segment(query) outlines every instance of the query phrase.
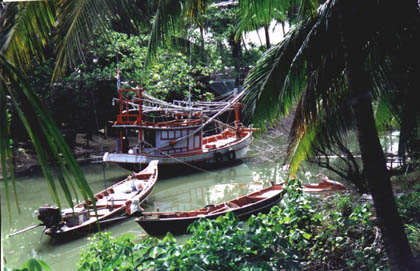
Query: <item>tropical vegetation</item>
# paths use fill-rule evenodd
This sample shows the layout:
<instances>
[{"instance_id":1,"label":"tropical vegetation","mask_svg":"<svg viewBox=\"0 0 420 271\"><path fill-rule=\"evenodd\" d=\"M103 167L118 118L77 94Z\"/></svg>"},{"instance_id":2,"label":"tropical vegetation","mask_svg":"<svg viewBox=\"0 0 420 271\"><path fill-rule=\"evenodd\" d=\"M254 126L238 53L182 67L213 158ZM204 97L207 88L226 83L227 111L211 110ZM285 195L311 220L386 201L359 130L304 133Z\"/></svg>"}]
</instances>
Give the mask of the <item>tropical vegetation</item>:
<instances>
[{"instance_id":1,"label":"tropical vegetation","mask_svg":"<svg viewBox=\"0 0 420 271\"><path fill-rule=\"evenodd\" d=\"M56 201L60 205L56 190L62 187L68 204L72 205L80 190L84 199L92 195L80 170L61 136L64 130L73 130L90 134L100 130L112 116L112 111L104 109L115 94L116 71L118 66L123 87L132 87L140 84L158 97L169 100L186 98L190 94L192 99L212 99L214 94L208 91L215 74L227 76L234 70L229 46L222 41L229 32L223 32L218 24L220 20L231 21L230 13L205 18L207 32L213 37L204 41L201 35L192 29L182 27L167 47L153 50L156 56L153 60L147 48L151 41L147 34L153 29L150 23L152 12L157 10L157 3L140 1L128 2L112 0L103 3L99 1L58 1L23 3L1 3L1 62L2 66L1 103L2 117L1 149L2 172L7 196L15 193L14 185L13 156L18 143L33 140L35 149ZM260 56L258 49L249 48L243 55L247 62L240 65L248 66ZM55 113L48 117L44 117L48 109ZM44 129L50 129L47 136L43 136ZM149 70L143 69L147 61ZM68 109L75 113L69 116ZM107 114L97 114L104 110Z\"/></svg>"},{"instance_id":2,"label":"tropical vegetation","mask_svg":"<svg viewBox=\"0 0 420 271\"><path fill-rule=\"evenodd\" d=\"M289 138L289 151L291 174L295 172L299 163L310 153L313 146L321 147L330 146L341 139L347 132L353 129L357 134L368 191L372 194L376 212L390 260L391 268L395 270L408 270L415 269L415 264L403 226L395 202L384 154L379 140L373 108L373 101L401 90L407 95L415 91L416 87L407 87L390 75L394 72L400 73L404 71L409 73L413 70L418 70L418 64L408 60L402 64L401 57L414 53L414 50L409 51L419 28L418 3L408 1L396 8L385 1L354 2L338 1L329 1L302 17L296 27L284 41L267 52L247 77L246 87L249 91L248 103L256 112L254 117L261 120L271 119L281 113L286 113L296 104L295 115ZM418 119L419 114L411 109L412 117ZM379 16L374 19L371 15L375 12L379 12ZM394 20L387 20L392 13ZM352 20L357 17L357 21Z\"/></svg>"},{"instance_id":3,"label":"tropical vegetation","mask_svg":"<svg viewBox=\"0 0 420 271\"><path fill-rule=\"evenodd\" d=\"M388 1L302 0L297 1L277 0L258 1L254 0L239 0L240 10L232 14L238 25L228 19L229 27L226 32L221 31L222 27L206 18L207 7L215 1L170 0L152 1L55 1L2 4L0 32L1 36L0 73L0 154L6 193L14 189L14 183L6 180L14 180L12 144L10 123L14 116L18 116L34 145L53 194L58 204L57 187L62 187L69 204L79 189L84 199L93 195L53 119L43 106L30 83L23 75L31 66L51 58L46 54L52 51L55 65L51 73L53 83L75 71L86 68L79 61L86 60L84 47L97 37L97 32L122 40L123 47L131 42L134 35L150 32L147 52L140 50L128 54L140 53L144 58L145 66L153 68L154 59L161 61L159 45L171 44L176 48L204 48L204 34L206 27L219 26L214 34L224 33L230 47L237 85L246 69L241 69L241 33L260 26L266 27L272 19L293 26L286 37L280 44L271 47L259 60L247 76L244 84L247 95L245 101L251 121L263 128L281 116L294 112L294 118L289 137L288 156L291 178L295 175L302 161L319 152L328 155L338 150L339 155L353 159L342 143L350 132L356 132L363 167L355 177L350 178L358 189L372 195L376 214L391 270L413 270L416 265L404 226L405 214L399 213L379 136L382 128L389 126L400 131L399 153L404 165L417 162L419 157L420 109L416 104L416 91L419 86L419 64L415 57L419 46L417 38L420 24L418 0L405 1L396 5ZM185 84L197 92L202 85L193 72L207 76L199 64L193 66L183 57L183 70L197 85ZM134 79L126 79L130 85L139 75L130 62L124 59L120 64L127 64L127 76L131 72ZM224 44L220 39L209 58L214 60L212 68L217 69L221 63L213 56ZM165 89L175 85L167 85L156 91L173 98ZM176 75L167 74L168 80L180 84ZM198 29L198 33L187 34L186 28ZM151 77L144 82L153 83L160 79ZM127 37L110 31L125 32ZM282 265L281 255L275 255ZM113 49L109 57L114 58L115 53ZM412 233L416 229L416 225L410 228ZM52 171L56 172L57 185ZM206 61L202 55L200 61Z\"/></svg>"},{"instance_id":4,"label":"tropical vegetation","mask_svg":"<svg viewBox=\"0 0 420 271\"><path fill-rule=\"evenodd\" d=\"M93 242L82 255L79 270L113 270L113 268L124 266L130 269L146 270L150 268L157 270L266 270L318 270L328 265L330 269L351 269L357 266L358 270L371 270L375 268L383 269L387 266L386 255L381 252L382 243L375 238L376 227L367 204L352 206L348 198L337 197L333 208L318 212L313 207L318 200L304 195L298 188L300 184L292 181L283 193L283 200L279 206L273 207L270 213L253 216L246 222L240 221L231 213L213 220L203 220L190 226L191 236L181 244L169 233L163 239L147 238L138 244L133 241L134 236L123 236L115 240L107 234L99 235L99 242ZM97 251L114 251L104 254Z\"/></svg>"},{"instance_id":5,"label":"tropical vegetation","mask_svg":"<svg viewBox=\"0 0 420 271\"><path fill-rule=\"evenodd\" d=\"M189 269L204 270L335 270L339 269L350 270L389 270L389 265L375 218L372 214L371 203L362 201L355 202L355 195L346 196L334 195L324 198L317 198L304 194L298 188L302 185L296 181L291 181L283 192L281 204L272 208L270 213L251 217L248 221L240 221L230 213L215 220L201 220L190 226L191 235L184 241L177 241L170 233L161 239L149 237L140 241L133 235L127 234L117 238L111 237L110 233L101 233L94 236L89 246L83 251L78 270L146 270L151 267L157 270L185 270ZM418 190L397 199L400 212L408 215L403 217L413 250L418 255L420 251L417 245L420 237L420 232L418 228L419 216L411 216L410 212L418 212L419 194Z\"/></svg>"}]
</instances>

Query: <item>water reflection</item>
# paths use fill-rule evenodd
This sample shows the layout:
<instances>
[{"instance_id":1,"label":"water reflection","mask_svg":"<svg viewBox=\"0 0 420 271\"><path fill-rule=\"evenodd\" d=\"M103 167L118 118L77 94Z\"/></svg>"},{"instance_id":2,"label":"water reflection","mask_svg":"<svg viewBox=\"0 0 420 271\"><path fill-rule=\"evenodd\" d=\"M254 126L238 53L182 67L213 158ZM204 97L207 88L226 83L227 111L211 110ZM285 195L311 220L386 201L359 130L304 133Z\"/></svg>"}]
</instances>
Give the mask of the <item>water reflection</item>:
<instances>
[{"instance_id":1,"label":"water reflection","mask_svg":"<svg viewBox=\"0 0 420 271\"><path fill-rule=\"evenodd\" d=\"M264 185L264 181L253 175L253 173L246 164L242 164L233 168L225 169L211 173L198 173L191 176L174 178L170 180L163 180L156 185L156 190L149 198L146 210L156 210L158 207L160 211L186 211L204 207L205 205L214 204L221 202L262 189Z\"/></svg>"}]
</instances>

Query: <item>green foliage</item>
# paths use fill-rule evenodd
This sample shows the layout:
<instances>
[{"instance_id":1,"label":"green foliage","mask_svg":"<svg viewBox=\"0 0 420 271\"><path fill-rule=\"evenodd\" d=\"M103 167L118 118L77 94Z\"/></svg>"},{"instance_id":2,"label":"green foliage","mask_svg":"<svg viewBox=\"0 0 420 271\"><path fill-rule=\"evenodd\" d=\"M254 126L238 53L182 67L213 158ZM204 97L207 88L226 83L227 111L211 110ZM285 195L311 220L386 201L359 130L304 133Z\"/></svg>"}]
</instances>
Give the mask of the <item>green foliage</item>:
<instances>
[{"instance_id":1,"label":"green foliage","mask_svg":"<svg viewBox=\"0 0 420 271\"><path fill-rule=\"evenodd\" d=\"M352 207L350 199L346 197L337 196L336 201L337 208L322 212L316 215L322 218L321 223L316 231L317 235L314 239L314 243L311 247L311 252L308 256L308 264L313 267L312 270L328 265L332 269L346 267L343 269L352 270L382 270L387 267L387 259L383 249L382 243L379 237L379 229L375 226L375 222L370 211L370 204L368 203Z\"/></svg>"},{"instance_id":2,"label":"green foliage","mask_svg":"<svg viewBox=\"0 0 420 271\"><path fill-rule=\"evenodd\" d=\"M207 42L207 46L211 46L215 47L214 51L220 56L223 64L219 72L229 73L229 70L234 70L235 60L232 56L232 48L229 47L235 38L234 35L236 31L239 14L239 6L234 6L227 8L221 8L216 5L208 6L207 13L203 15L203 24L211 39ZM239 66L247 70L256 63L266 49L265 46L258 46L252 43L248 43L239 60ZM234 74L229 76L234 77Z\"/></svg>"},{"instance_id":3,"label":"green foliage","mask_svg":"<svg viewBox=\"0 0 420 271\"><path fill-rule=\"evenodd\" d=\"M199 61L197 56L166 48L157 49L158 54L154 62L150 64L147 70L143 69L147 54L147 45L148 41L145 35L136 36L115 32L109 32L106 37L99 37L99 42L91 45L89 53L91 62L84 65L79 66L80 71L73 73L70 78L75 79L79 77L83 77L84 81L105 80L115 80L116 72L116 65L120 70L121 84L123 88L135 87L139 85L145 88L149 93L165 100L182 99L188 95L189 90L191 90L192 98L202 99L211 75L220 68L221 60L217 57L206 58L206 62ZM209 52L201 52L206 54Z\"/></svg>"},{"instance_id":4,"label":"green foliage","mask_svg":"<svg viewBox=\"0 0 420 271\"><path fill-rule=\"evenodd\" d=\"M61 79L50 85L55 63L55 57L50 57L44 62L33 60L34 69L27 72L27 76L36 88L37 95L53 113L54 120L59 124L65 123L69 129L75 129L79 132L92 133L106 125L107 121L115 117L115 112L110 110L110 103L112 98L117 96L116 85L116 67L120 69L121 87L126 88L142 86L151 94L158 98L168 101L175 99L186 100L190 91L192 100L211 100L214 96L209 91L209 85L216 72L222 69L222 59L230 59L226 56L220 56L215 43L210 38L205 50L192 50L191 53L167 48L158 48L158 55L146 71L143 67L147 53L147 35L129 35L112 31L103 36L99 36L85 46L85 62L80 64ZM13 117L13 135L19 139L23 127L18 125L16 112L12 111ZM198 42L197 34L192 33L190 39L194 42Z\"/></svg>"},{"instance_id":5,"label":"green foliage","mask_svg":"<svg viewBox=\"0 0 420 271\"><path fill-rule=\"evenodd\" d=\"M121 266L130 270L234 270L320 270L328 266L334 269L355 270L383 270L387 266L382 244L378 238L378 230L375 226L368 204L353 207L349 197L338 197L333 200L327 198L328 208L314 209L315 199L303 194L301 184L292 179L282 193L282 199L279 205L272 208L269 214L261 214L252 217L246 222L241 221L231 213L213 220L200 220L189 227L192 236L180 245L170 233L161 240L149 237L138 244L133 244L130 238L124 243L124 237L114 240L107 234L99 236L99 242L90 246L88 251L82 254L80 270L110 270L114 267Z\"/></svg>"},{"instance_id":6,"label":"green foliage","mask_svg":"<svg viewBox=\"0 0 420 271\"><path fill-rule=\"evenodd\" d=\"M411 247L413 253L415 257L418 257L420 254L420 224L410 225L411 224L406 224L405 227L405 231Z\"/></svg>"},{"instance_id":7,"label":"green foliage","mask_svg":"<svg viewBox=\"0 0 420 271\"><path fill-rule=\"evenodd\" d=\"M2 80L0 80L0 106L2 113L0 116L0 159L2 168L6 194L9 194L8 183L11 181L13 191L17 200L12 160L14 160L10 151L9 140L10 136L9 132L8 113L6 113L6 94L10 98L10 102L13 106L17 115L22 123L26 132L33 144L51 193L60 207L60 200L58 196L58 188L62 189L66 200L69 205L73 205L72 199L77 196L77 188L85 200L94 197L79 166L73 156L61 133L55 124L52 117L39 98L35 95L34 91L29 83L18 70L0 55L0 66L2 66ZM10 206L8 206L9 212L10 215ZM9 197L7 201L9 205Z\"/></svg>"},{"instance_id":8,"label":"green foliage","mask_svg":"<svg viewBox=\"0 0 420 271\"><path fill-rule=\"evenodd\" d=\"M400 196L396 198L396 202L399 212L399 213L404 224L420 224L420 194L419 190L414 192L410 192L403 194Z\"/></svg>"},{"instance_id":9,"label":"green foliage","mask_svg":"<svg viewBox=\"0 0 420 271\"><path fill-rule=\"evenodd\" d=\"M79 270L89 271L98 270L106 271L117 270L132 270L132 267L135 266L134 255L133 249L135 245L133 235L127 234L117 239L112 238L109 231L104 233L98 234L91 238L92 242L89 246L87 251L82 252L81 256L81 260L79 264Z\"/></svg>"},{"instance_id":10,"label":"green foliage","mask_svg":"<svg viewBox=\"0 0 420 271\"><path fill-rule=\"evenodd\" d=\"M44 261L36 259L31 259L27 261L26 261L20 269L9 269L6 267L5 266L4 271L12 270L13 271L47 271L52 269L44 262Z\"/></svg>"}]
</instances>

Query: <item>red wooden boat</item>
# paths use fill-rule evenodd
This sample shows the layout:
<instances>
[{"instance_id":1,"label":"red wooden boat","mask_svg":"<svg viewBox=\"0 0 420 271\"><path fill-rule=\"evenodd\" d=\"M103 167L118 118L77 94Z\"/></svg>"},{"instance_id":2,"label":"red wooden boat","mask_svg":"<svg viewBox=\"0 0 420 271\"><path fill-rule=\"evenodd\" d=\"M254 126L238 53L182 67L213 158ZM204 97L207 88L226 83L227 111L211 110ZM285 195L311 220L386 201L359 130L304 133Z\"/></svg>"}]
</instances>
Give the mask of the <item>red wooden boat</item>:
<instances>
[{"instance_id":1,"label":"red wooden boat","mask_svg":"<svg viewBox=\"0 0 420 271\"><path fill-rule=\"evenodd\" d=\"M99 226L104 226L127 217L140 211L140 205L151 193L157 180L158 174L158 161L152 161L145 169L138 173L132 173L125 179L94 195L94 199L96 203L97 212L93 209L93 205L91 201L87 204L83 201L72 208L61 210L55 206L45 205L39 208L39 212L38 219L42 221L45 227L44 233L58 239L66 239L75 238L81 235L97 231Z\"/></svg>"},{"instance_id":2,"label":"red wooden boat","mask_svg":"<svg viewBox=\"0 0 420 271\"><path fill-rule=\"evenodd\" d=\"M103 157L103 162L111 162L130 169L142 164L146 164L153 160L159 160L159 167L166 166L194 165L192 167L205 167L213 165L219 165L239 160L245 155L252 140L252 129L241 124L239 111L240 105L238 101L242 94L227 96L224 100L216 102L191 102L175 101L168 103L157 99L147 94L140 88L135 89L120 89L119 99L114 99L119 105L119 112L112 127L117 130L119 134L114 151L106 152ZM219 119L223 113L230 110L234 112L235 118L231 124L223 122L227 119Z\"/></svg>"},{"instance_id":3,"label":"red wooden boat","mask_svg":"<svg viewBox=\"0 0 420 271\"><path fill-rule=\"evenodd\" d=\"M188 225L201 218L214 219L231 211L242 220L248 219L251 215L261 213L268 213L272 207L280 201L280 194L283 188L283 184L276 184L268 188L219 204L213 205L209 205L201 209L191 211L179 212L142 212L141 217L136 219L136 222L150 235L158 236L163 235L170 231L173 235L186 233ZM306 184L303 188L303 192L314 193L318 193L345 189L343 185L337 182L331 181L327 179L323 179L319 184Z\"/></svg>"}]
</instances>

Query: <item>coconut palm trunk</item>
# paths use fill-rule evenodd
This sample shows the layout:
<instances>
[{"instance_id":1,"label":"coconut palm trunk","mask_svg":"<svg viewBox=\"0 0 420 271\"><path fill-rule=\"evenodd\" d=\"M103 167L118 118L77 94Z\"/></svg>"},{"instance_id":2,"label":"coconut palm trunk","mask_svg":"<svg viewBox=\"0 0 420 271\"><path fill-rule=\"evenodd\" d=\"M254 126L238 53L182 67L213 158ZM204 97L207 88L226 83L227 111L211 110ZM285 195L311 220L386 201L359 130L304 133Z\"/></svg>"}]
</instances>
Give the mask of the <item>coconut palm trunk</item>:
<instances>
[{"instance_id":1,"label":"coconut palm trunk","mask_svg":"<svg viewBox=\"0 0 420 271\"><path fill-rule=\"evenodd\" d=\"M386 168L385 158L379 140L373 116L373 111L370 97L368 96L362 98L352 106L356 112L357 130L357 135L365 172L367 176L368 184L373 199L377 217L383 234L383 238L389 257L392 270L417 270L412 267L413 258L401 219L398 213L388 172ZM351 89L353 84L349 82Z\"/></svg>"},{"instance_id":2,"label":"coconut palm trunk","mask_svg":"<svg viewBox=\"0 0 420 271\"><path fill-rule=\"evenodd\" d=\"M417 270L414 265L414 260L404 228L402 221L398 213L388 171L386 167L386 160L379 140L378 133L375 123L373 108L369 88L371 86L368 75L364 68L364 59L362 50L364 41L364 37L357 30L357 25L344 25L344 46L347 50L346 55L346 67L348 74L348 86L350 90L352 99L351 106L355 113L356 122L357 136L362 158L364 169L368 182L368 186L374 202L376 213L382 233L386 249L389 257L391 270ZM344 16L352 16L359 15L357 8L347 6L343 10Z\"/></svg>"}]
</instances>

